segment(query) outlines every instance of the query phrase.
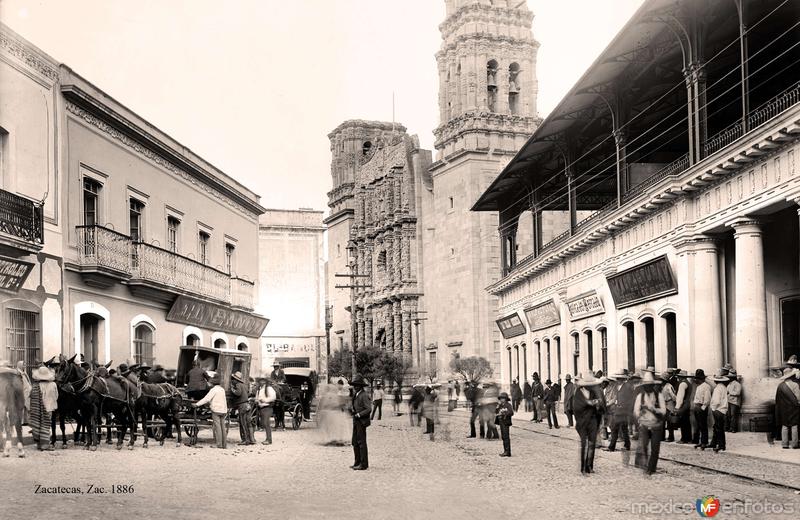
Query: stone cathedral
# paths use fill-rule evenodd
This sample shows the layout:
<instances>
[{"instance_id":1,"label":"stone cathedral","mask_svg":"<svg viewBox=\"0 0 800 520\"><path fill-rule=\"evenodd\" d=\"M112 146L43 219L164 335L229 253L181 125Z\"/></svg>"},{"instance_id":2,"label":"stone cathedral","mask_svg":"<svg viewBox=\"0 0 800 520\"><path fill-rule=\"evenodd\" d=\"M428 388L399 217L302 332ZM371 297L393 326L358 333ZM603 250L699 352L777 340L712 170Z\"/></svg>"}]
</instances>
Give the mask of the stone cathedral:
<instances>
[{"instance_id":1,"label":"stone cathedral","mask_svg":"<svg viewBox=\"0 0 800 520\"><path fill-rule=\"evenodd\" d=\"M436 56L440 81L439 95L440 123L434 131L436 154L420 149L416 136L409 136L403 126L390 123L348 120L330 133L333 189L329 192L328 243L328 300L332 350L373 345L410 355L422 373L436 370L445 377L452 357L481 355L496 365L495 375L499 377L500 335L496 325L497 301L484 288L500 278L500 240L497 215L470 212L472 205L536 128L539 120L536 114L536 54L538 46L531 32L532 14L524 0L446 0L446 18L440 26L443 42ZM358 285L353 296L348 288L334 287L335 285ZM334 275L352 273L360 275L353 279Z\"/></svg>"}]
</instances>

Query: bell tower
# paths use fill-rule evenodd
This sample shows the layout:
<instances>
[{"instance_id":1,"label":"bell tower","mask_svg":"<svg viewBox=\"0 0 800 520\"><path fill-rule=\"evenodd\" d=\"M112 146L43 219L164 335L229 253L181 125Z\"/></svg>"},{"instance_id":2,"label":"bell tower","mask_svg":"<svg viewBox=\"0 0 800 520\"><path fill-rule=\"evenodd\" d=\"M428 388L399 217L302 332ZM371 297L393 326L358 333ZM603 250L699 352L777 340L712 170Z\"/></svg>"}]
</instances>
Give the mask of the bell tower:
<instances>
[{"instance_id":1,"label":"bell tower","mask_svg":"<svg viewBox=\"0 0 800 520\"><path fill-rule=\"evenodd\" d=\"M538 46L531 29L533 16L525 0L446 0L446 19L439 25L443 43L436 56L440 81L439 93L440 125L434 130L436 157L428 172L428 183L423 191L420 224L423 246L424 297L422 302L423 322L420 339L424 344L428 358L445 370L453 357L482 356L492 363L499 375L501 355L505 347L495 322L498 318L498 300L484 289L500 278L500 243L497 214L470 211L473 204L495 179L503 167L524 144L539 124L537 109L536 55Z\"/></svg>"},{"instance_id":2,"label":"bell tower","mask_svg":"<svg viewBox=\"0 0 800 520\"><path fill-rule=\"evenodd\" d=\"M533 37L531 26L533 14L528 8L525 0L446 0L446 19L440 26L443 42L440 50L436 55L440 80L439 103L441 124L435 129L437 160L465 151L485 152L498 151L516 151L533 132L537 122L537 105L536 56L539 44Z\"/></svg>"}]
</instances>

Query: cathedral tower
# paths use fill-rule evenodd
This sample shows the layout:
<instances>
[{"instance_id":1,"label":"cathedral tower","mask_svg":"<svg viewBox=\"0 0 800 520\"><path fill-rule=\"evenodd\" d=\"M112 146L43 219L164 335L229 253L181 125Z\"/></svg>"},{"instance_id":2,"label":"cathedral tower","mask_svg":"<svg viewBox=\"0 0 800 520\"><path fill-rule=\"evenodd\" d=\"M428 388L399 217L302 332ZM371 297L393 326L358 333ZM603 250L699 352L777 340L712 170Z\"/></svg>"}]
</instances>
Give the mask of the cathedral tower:
<instances>
[{"instance_id":1,"label":"cathedral tower","mask_svg":"<svg viewBox=\"0 0 800 520\"><path fill-rule=\"evenodd\" d=\"M486 293L485 288L500 278L498 216L487 213L474 213L469 209L534 131L539 121L536 111L537 85L535 69L538 45L531 31L533 15L524 0L446 0L446 18L440 26L442 45L436 56L440 81L439 97L440 123L435 131L436 160L429 169L430 186L423 195L420 229L423 239L424 298L422 304L425 318L423 338L429 367L447 373L450 360L456 356L482 355L496 366L495 374L499 376L501 340L495 321L498 313L496 298Z\"/></svg>"}]
</instances>

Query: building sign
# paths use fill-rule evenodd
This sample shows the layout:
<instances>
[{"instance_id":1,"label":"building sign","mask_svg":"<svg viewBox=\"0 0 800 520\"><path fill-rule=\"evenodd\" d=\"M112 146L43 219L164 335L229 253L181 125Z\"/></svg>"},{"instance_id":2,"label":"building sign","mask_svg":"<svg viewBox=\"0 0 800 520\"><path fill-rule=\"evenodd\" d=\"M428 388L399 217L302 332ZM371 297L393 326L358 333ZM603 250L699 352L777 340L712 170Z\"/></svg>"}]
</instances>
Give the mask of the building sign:
<instances>
[{"instance_id":1,"label":"building sign","mask_svg":"<svg viewBox=\"0 0 800 520\"><path fill-rule=\"evenodd\" d=\"M34 264L5 257L0 257L0 289L17 293L25 282L32 269Z\"/></svg>"},{"instance_id":2,"label":"building sign","mask_svg":"<svg viewBox=\"0 0 800 520\"><path fill-rule=\"evenodd\" d=\"M514 313L514 314L498 320L496 322L504 338L507 339L521 335L526 333L526 329L518 314Z\"/></svg>"},{"instance_id":3,"label":"building sign","mask_svg":"<svg viewBox=\"0 0 800 520\"><path fill-rule=\"evenodd\" d=\"M608 277L607 281L617 309L631 306L646 301L677 293L678 291L677 284L666 255L657 258L640 265L621 272Z\"/></svg>"},{"instance_id":4,"label":"building sign","mask_svg":"<svg viewBox=\"0 0 800 520\"><path fill-rule=\"evenodd\" d=\"M604 306L599 296L593 291L590 292L583 294L566 302L567 307L570 314L570 318L572 321L604 313Z\"/></svg>"},{"instance_id":5,"label":"building sign","mask_svg":"<svg viewBox=\"0 0 800 520\"><path fill-rule=\"evenodd\" d=\"M524 311L531 331L534 331L561 324L560 315L558 308L552 299Z\"/></svg>"},{"instance_id":6,"label":"building sign","mask_svg":"<svg viewBox=\"0 0 800 520\"><path fill-rule=\"evenodd\" d=\"M202 301L184 296L179 296L172 306L166 318L169 321L196 326L232 334L253 337L260 337L269 320L255 314L232 309L219 305Z\"/></svg>"},{"instance_id":7,"label":"building sign","mask_svg":"<svg viewBox=\"0 0 800 520\"><path fill-rule=\"evenodd\" d=\"M271 341L264 344L264 352L268 354L304 353L311 353L316 354L317 349L315 344L308 343L298 344L294 343L278 342Z\"/></svg>"}]
</instances>

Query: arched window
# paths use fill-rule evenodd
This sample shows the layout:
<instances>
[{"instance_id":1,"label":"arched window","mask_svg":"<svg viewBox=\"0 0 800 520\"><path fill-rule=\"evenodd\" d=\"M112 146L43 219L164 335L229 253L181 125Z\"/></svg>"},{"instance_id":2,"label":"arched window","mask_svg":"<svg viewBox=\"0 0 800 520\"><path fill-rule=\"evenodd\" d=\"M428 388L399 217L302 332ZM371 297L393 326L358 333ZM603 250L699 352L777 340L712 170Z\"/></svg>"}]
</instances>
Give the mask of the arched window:
<instances>
[{"instance_id":1,"label":"arched window","mask_svg":"<svg viewBox=\"0 0 800 520\"><path fill-rule=\"evenodd\" d=\"M244 343L239 343L237 346L237 350L242 351L248 351L248 346Z\"/></svg>"},{"instance_id":2,"label":"arched window","mask_svg":"<svg viewBox=\"0 0 800 520\"><path fill-rule=\"evenodd\" d=\"M646 317L641 320L645 329L646 355L646 367L655 367L655 343L654 320L652 317Z\"/></svg>"},{"instance_id":3,"label":"arched window","mask_svg":"<svg viewBox=\"0 0 800 520\"><path fill-rule=\"evenodd\" d=\"M496 111L497 83L497 74L499 65L496 60L492 59L487 64L487 104L489 111L494 112Z\"/></svg>"},{"instance_id":4,"label":"arched window","mask_svg":"<svg viewBox=\"0 0 800 520\"><path fill-rule=\"evenodd\" d=\"M154 328L148 323L141 322L134 327L134 361L135 363L153 366L154 360Z\"/></svg>"},{"instance_id":5,"label":"arched window","mask_svg":"<svg viewBox=\"0 0 800 520\"><path fill-rule=\"evenodd\" d=\"M663 314L662 318L665 320L666 330L667 362L668 368L674 368L678 366L677 353L677 337L676 314L672 312Z\"/></svg>"},{"instance_id":6,"label":"arched window","mask_svg":"<svg viewBox=\"0 0 800 520\"><path fill-rule=\"evenodd\" d=\"M587 360L587 365L589 372L594 372L593 355L594 351L593 350L593 334L591 330L587 330L585 333L586 338Z\"/></svg>"},{"instance_id":7,"label":"arched window","mask_svg":"<svg viewBox=\"0 0 800 520\"><path fill-rule=\"evenodd\" d=\"M197 335L193 334L189 334L186 338L186 345L189 346L200 346L200 339Z\"/></svg>"},{"instance_id":8,"label":"arched window","mask_svg":"<svg viewBox=\"0 0 800 520\"><path fill-rule=\"evenodd\" d=\"M509 91L508 95L509 109L511 114L515 114L519 113L519 94L520 90L519 79L520 67L516 62L509 65Z\"/></svg>"},{"instance_id":9,"label":"arched window","mask_svg":"<svg viewBox=\"0 0 800 520\"><path fill-rule=\"evenodd\" d=\"M633 322L630 321L623 324L626 330L627 365L628 371L632 373L635 371L635 339L634 326Z\"/></svg>"},{"instance_id":10,"label":"arched window","mask_svg":"<svg viewBox=\"0 0 800 520\"><path fill-rule=\"evenodd\" d=\"M573 372L576 377L580 373L578 368L578 364L580 353L580 334L577 332L573 332L572 335L574 347L573 350Z\"/></svg>"},{"instance_id":11,"label":"arched window","mask_svg":"<svg viewBox=\"0 0 800 520\"><path fill-rule=\"evenodd\" d=\"M601 342L601 358L602 368L604 375L608 376L608 349L607 330L604 326L598 329L600 334Z\"/></svg>"},{"instance_id":12,"label":"arched window","mask_svg":"<svg viewBox=\"0 0 800 520\"><path fill-rule=\"evenodd\" d=\"M227 345L223 338L219 338L214 341L214 348L221 349L223 349L227 347Z\"/></svg>"}]
</instances>

